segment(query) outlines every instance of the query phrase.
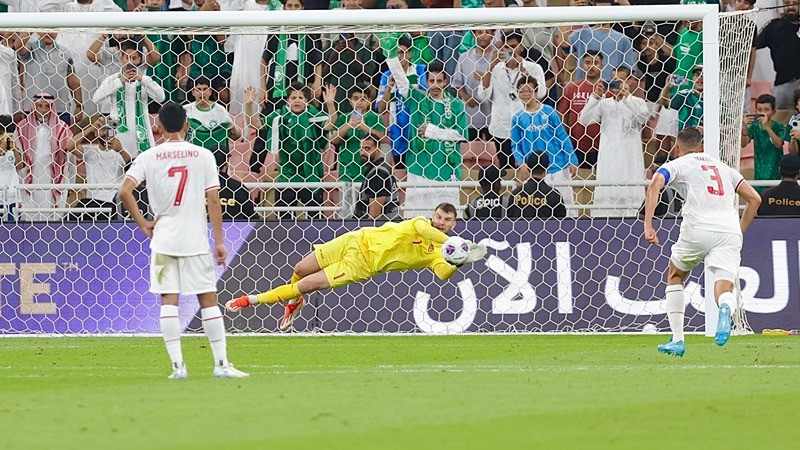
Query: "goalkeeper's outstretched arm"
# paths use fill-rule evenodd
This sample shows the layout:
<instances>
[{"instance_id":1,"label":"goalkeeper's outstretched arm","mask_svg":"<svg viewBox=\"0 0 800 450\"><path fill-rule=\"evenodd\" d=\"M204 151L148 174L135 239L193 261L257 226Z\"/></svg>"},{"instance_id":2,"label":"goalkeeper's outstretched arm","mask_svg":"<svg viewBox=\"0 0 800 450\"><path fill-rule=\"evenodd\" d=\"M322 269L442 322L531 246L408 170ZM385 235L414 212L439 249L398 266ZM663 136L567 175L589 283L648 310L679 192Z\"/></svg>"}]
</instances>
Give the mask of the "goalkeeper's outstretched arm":
<instances>
[{"instance_id":1,"label":"goalkeeper's outstretched arm","mask_svg":"<svg viewBox=\"0 0 800 450\"><path fill-rule=\"evenodd\" d=\"M484 245L471 242L469 242L470 248L465 262L457 266L451 264L444 261L443 259L435 264L432 269L437 277L442 280L448 280L459 268L465 264L476 262L484 258L487 253L487 249Z\"/></svg>"},{"instance_id":2,"label":"goalkeeper's outstretched arm","mask_svg":"<svg viewBox=\"0 0 800 450\"><path fill-rule=\"evenodd\" d=\"M447 234L432 226L429 220L421 218L415 219L413 226L415 229L422 237L440 245L444 243L448 237Z\"/></svg>"},{"instance_id":3,"label":"goalkeeper's outstretched arm","mask_svg":"<svg viewBox=\"0 0 800 450\"><path fill-rule=\"evenodd\" d=\"M442 261L435 263L432 269L435 275L441 280L445 281L449 279L454 274L457 272L458 268L442 260Z\"/></svg>"}]
</instances>

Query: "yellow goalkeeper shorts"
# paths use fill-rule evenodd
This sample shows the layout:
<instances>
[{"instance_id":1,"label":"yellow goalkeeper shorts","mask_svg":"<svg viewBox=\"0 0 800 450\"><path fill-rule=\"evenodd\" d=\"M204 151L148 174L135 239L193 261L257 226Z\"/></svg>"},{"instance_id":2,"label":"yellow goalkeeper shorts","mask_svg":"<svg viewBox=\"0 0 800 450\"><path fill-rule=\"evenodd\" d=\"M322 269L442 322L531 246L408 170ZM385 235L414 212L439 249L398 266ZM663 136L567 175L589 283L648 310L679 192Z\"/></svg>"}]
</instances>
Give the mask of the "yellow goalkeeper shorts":
<instances>
[{"instance_id":1,"label":"yellow goalkeeper shorts","mask_svg":"<svg viewBox=\"0 0 800 450\"><path fill-rule=\"evenodd\" d=\"M331 288L339 287L369 279L376 274L372 269L365 256L367 252L360 238L360 233L356 231L344 234L326 243L314 245L314 252L318 263L325 273Z\"/></svg>"}]
</instances>

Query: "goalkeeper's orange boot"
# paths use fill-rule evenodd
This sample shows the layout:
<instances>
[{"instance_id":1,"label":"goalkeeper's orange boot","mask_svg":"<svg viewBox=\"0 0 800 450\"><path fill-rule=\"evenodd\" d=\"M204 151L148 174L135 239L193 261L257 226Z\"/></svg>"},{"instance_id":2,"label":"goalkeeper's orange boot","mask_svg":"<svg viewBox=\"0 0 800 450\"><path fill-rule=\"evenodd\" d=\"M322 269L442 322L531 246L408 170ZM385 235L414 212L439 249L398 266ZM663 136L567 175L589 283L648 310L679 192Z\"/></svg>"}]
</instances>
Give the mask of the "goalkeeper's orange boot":
<instances>
[{"instance_id":1,"label":"goalkeeper's orange boot","mask_svg":"<svg viewBox=\"0 0 800 450\"><path fill-rule=\"evenodd\" d=\"M287 303L285 307L285 312L279 324L279 328L281 331L285 331L292 327L293 323L299 315L300 312L306 303L304 297L300 296L297 302L293 303Z\"/></svg>"},{"instance_id":2,"label":"goalkeeper's orange boot","mask_svg":"<svg viewBox=\"0 0 800 450\"><path fill-rule=\"evenodd\" d=\"M248 307L253 306L250 299L250 296L244 295L240 297L233 300L228 301L225 306L227 310L233 312L237 312L244 308Z\"/></svg>"}]
</instances>

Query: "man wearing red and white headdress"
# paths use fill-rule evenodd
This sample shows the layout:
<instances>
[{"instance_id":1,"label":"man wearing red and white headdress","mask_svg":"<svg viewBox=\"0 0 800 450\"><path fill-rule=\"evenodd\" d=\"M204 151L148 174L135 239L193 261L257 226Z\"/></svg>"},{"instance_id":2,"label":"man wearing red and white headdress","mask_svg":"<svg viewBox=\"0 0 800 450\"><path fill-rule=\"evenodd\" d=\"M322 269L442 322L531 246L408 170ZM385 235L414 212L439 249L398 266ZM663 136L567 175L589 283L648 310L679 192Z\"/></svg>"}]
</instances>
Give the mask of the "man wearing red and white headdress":
<instances>
[{"instance_id":1,"label":"man wearing red and white headdress","mask_svg":"<svg viewBox=\"0 0 800 450\"><path fill-rule=\"evenodd\" d=\"M67 124L60 120L53 107L55 99L53 95L48 93L39 93L32 96L33 109L19 124L17 129L20 149L27 168L24 180L25 184L65 184L65 172L67 165L67 155L66 148L72 134ZM27 211L22 214L23 220L59 220L64 214L51 210L65 208L67 191L63 189L27 189L23 187L22 203L24 208L39 208L43 211Z\"/></svg>"}]
</instances>

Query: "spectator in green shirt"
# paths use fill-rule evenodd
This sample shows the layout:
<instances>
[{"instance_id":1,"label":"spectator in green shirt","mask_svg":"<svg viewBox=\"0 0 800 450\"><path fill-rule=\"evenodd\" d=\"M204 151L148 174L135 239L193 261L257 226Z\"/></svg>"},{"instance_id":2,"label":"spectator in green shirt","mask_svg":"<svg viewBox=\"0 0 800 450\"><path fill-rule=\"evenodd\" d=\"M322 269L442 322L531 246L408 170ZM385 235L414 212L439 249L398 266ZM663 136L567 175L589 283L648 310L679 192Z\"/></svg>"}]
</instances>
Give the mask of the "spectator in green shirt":
<instances>
[{"instance_id":1,"label":"spectator in green shirt","mask_svg":"<svg viewBox=\"0 0 800 450\"><path fill-rule=\"evenodd\" d=\"M259 93L252 87L245 89L245 112L248 116L249 126L253 129L260 130L259 137L254 144L250 160L251 172L259 173L263 165L267 150L278 155L279 172L277 182L320 182L323 174L322 152L326 143L324 132L332 130L338 116L335 106L336 88L330 85L324 90L323 97L328 115L309 104L312 98L311 89L297 82L288 85L286 103L264 118L257 111L256 101ZM299 203L308 206L320 206L323 194L319 188L287 188L277 190L275 206L294 206ZM285 217L285 213L278 216Z\"/></svg>"},{"instance_id":2,"label":"spectator in green shirt","mask_svg":"<svg viewBox=\"0 0 800 450\"><path fill-rule=\"evenodd\" d=\"M185 105L189 127L186 139L194 144L205 148L214 153L217 160L227 162L230 153L229 146L229 140L238 140L242 135L241 131L234 123L234 119L225 107L215 101L216 93L212 88L210 81L206 78L201 77L194 80L192 91L195 102Z\"/></svg>"},{"instance_id":3,"label":"spectator in green shirt","mask_svg":"<svg viewBox=\"0 0 800 450\"><path fill-rule=\"evenodd\" d=\"M422 32L410 32L409 34L412 42L410 62L413 64L424 64L426 65L434 61L434 55L431 50L430 37Z\"/></svg>"},{"instance_id":4,"label":"spectator in green shirt","mask_svg":"<svg viewBox=\"0 0 800 450\"><path fill-rule=\"evenodd\" d=\"M386 129L379 115L372 111L371 107L374 97L371 87L358 85L349 90L348 97L352 112L348 115L340 114L336 123L336 130L331 139L331 143L338 146L337 158L338 164L339 180L347 182L363 182L363 164L360 157L361 140L370 135L379 142L386 136Z\"/></svg>"},{"instance_id":5,"label":"spectator in green shirt","mask_svg":"<svg viewBox=\"0 0 800 450\"><path fill-rule=\"evenodd\" d=\"M748 114L745 118L745 128L743 132L742 146L746 145L752 140L754 144L754 180L781 180L779 169L780 161L783 155L783 147L785 131L785 127L782 123L772 120L776 110L776 98L769 94L763 94L756 99L756 114ZM758 187L758 192L764 191L766 187Z\"/></svg>"},{"instance_id":6,"label":"spectator in green shirt","mask_svg":"<svg viewBox=\"0 0 800 450\"><path fill-rule=\"evenodd\" d=\"M675 86L673 83L681 76L672 76L666 84L663 90L659 101L662 105L678 112L677 119L678 120L677 129L674 128L674 122L670 125L664 125L677 133L686 128L691 127L702 127L703 121L703 111L702 94L704 85L703 82L703 67L697 64L692 71L692 86L680 89L670 98L669 93ZM689 83L684 83L681 87L686 85Z\"/></svg>"},{"instance_id":7,"label":"spectator in green shirt","mask_svg":"<svg viewBox=\"0 0 800 450\"><path fill-rule=\"evenodd\" d=\"M702 40L703 34L703 26L702 21L686 21L683 28L679 31L677 41L673 47L673 56L676 61L676 68L674 75L684 77L688 79L696 66L702 64L702 54L703 44Z\"/></svg>"}]
</instances>

